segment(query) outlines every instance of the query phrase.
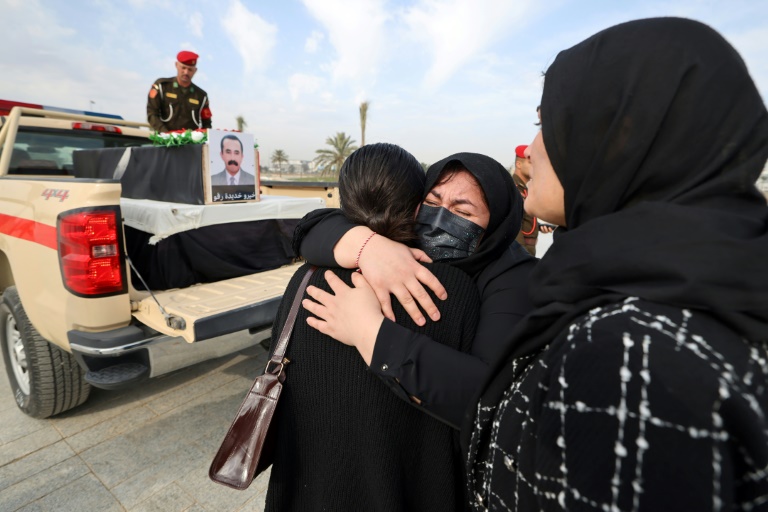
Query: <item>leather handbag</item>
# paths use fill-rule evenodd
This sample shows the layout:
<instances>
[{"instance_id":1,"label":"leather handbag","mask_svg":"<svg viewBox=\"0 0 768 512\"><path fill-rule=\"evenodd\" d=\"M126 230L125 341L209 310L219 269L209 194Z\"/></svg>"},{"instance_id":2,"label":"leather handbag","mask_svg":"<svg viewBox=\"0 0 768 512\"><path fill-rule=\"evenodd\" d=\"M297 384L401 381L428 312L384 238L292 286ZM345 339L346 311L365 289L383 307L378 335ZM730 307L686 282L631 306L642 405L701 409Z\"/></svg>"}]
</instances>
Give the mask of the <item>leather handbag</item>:
<instances>
[{"instance_id":1,"label":"leather handbag","mask_svg":"<svg viewBox=\"0 0 768 512\"><path fill-rule=\"evenodd\" d=\"M284 357L297 315L300 304L309 280L316 267L311 266L305 274L296 293L292 305L272 356L267 363L264 374L257 377L240 407L209 469L209 476L213 481L238 490L245 490L257 476L270 466L274 459L276 432L276 422L272 421L286 375L285 366L289 361Z\"/></svg>"}]
</instances>

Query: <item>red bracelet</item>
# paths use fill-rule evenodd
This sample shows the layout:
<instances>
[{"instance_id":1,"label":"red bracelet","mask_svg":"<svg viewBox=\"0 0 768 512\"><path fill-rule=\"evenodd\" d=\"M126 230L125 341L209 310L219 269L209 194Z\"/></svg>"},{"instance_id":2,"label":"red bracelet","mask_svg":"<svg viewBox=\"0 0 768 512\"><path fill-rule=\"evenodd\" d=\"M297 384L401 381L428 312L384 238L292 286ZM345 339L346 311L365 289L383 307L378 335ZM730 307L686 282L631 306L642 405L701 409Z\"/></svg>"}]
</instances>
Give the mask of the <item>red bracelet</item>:
<instances>
[{"instance_id":1,"label":"red bracelet","mask_svg":"<svg viewBox=\"0 0 768 512\"><path fill-rule=\"evenodd\" d=\"M359 261L363 250L369 241L369 240L377 233L373 232L367 238L362 245L358 253L355 264L355 268L359 268Z\"/></svg>"}]
</instances>

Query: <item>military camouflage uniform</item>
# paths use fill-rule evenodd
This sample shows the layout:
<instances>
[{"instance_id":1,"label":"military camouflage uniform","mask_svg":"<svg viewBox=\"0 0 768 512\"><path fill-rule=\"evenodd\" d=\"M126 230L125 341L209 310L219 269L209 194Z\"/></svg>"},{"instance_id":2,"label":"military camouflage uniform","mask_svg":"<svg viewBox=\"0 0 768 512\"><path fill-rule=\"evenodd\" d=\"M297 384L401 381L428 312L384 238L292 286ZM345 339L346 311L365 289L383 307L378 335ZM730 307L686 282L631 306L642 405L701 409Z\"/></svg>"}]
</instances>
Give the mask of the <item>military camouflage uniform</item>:
<instances>
[{"instance_id":1,"label":"military camouflage uniform","mask_svg":"<svg viewBox=\"0 0 768 512\"><path fill-rule=\"evenodd\" d=\"M521 229L516 238L516 239L531 255L535 256L537 238L538 234L538 226L537 219L527 213L524 213ZM523 198L526 198L528 193L526 184L518 175L513 173L512 176L515 183Z\"/></svg>"},{"instance_id":2,"label":"military camouflage uniform","mask_svg":"<svg viewBox=\"0 0 768 512\"><path fill-rule=\"evenodd\" d=\"M211 116L207 93L193 83L186 88L180 86L175 77L157 79L150 90L147 105L147 119L153 130L160 132L165 132L182 129L212 128Z\"/></svg>"}]
</instances>

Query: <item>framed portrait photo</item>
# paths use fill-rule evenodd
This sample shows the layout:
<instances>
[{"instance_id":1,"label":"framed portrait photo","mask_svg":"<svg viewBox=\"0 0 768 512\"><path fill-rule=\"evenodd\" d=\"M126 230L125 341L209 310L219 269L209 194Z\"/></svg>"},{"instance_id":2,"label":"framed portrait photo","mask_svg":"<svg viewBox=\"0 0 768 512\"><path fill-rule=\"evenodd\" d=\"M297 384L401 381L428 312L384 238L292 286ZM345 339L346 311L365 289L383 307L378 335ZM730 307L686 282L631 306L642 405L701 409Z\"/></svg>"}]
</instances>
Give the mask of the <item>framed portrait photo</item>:
<instances>
[{"instance_id":1,"label":"framed portrait photo","mask_svg":"<svg viewBox=\"0 0 768 512\"><path fill-rule=\"evenodd\" d=\"M254 149L254 138L252 134L229 131L208 129L207 162L204 171L204 178L206 197L206 204L210 204L253 201L259 201L259 174L257 153Z\"/></svg>"}]
</instances>

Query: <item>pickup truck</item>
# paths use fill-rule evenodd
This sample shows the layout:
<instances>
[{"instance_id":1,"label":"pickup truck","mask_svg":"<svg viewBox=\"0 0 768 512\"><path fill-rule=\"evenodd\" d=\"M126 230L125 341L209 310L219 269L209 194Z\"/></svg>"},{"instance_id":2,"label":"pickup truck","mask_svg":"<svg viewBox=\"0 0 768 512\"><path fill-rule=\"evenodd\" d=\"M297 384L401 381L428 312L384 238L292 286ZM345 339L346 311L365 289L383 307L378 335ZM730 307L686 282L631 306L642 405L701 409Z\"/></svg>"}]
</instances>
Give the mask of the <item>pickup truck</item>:
<instances>
[{"instance_id":1,"label":"pickup truck","mask_svg":"<svg viewBox=\"0 0 768 512\"><path fill-rule=\"evenodd\" d=\"M77 178L73 155L81 150L151 146L147 124L107 116L83 114L16 106L0 119L0 325L0 341L5 365L18 408L30 416L43 419L71 409L87 401L91 386L110 390L130 386L199 362L243 350L267 337L285 287L299 264L295 261L274 269L218 281L165 290L143 289L134 285L126 243L120 179ZM246 330L245 336L221 336Z\"/></svg>"}]
</instances>

